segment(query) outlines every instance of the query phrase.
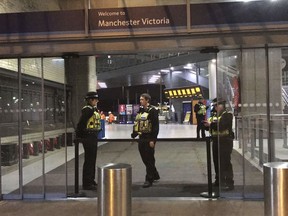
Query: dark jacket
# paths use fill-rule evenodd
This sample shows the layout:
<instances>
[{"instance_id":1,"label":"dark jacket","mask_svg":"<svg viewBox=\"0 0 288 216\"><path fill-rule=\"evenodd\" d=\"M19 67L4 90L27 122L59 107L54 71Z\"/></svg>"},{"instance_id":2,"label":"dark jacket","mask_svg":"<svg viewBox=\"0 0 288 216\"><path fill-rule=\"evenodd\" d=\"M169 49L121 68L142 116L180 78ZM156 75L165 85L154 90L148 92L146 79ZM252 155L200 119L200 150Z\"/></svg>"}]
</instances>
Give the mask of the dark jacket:
<instances>
[{"instance_id":1,"label":"dark jacket","mask_svg":"<svg viewBox=\"0 0 288 216\"><path fill-rule=\"evenodd\" d=\"M233 138L234 134L232 130L232 128L233 114L228 112L225 109L223 112L218 115L221 116L219 123L217 121L213 122L211 122L210 129L211 130L218 130L220 132L227 130L229 131L229 134L226 136L224 137L229 138Z\"/></svg>"},{"instance_id":2,"label":"dark jacket","mask_svg":"<svg viewBox=\"0 0 288 216\"><path fill-rule=\"evenodd\" d=\"M79 138L83 138L88 135L87 124L88 120L92 117L95 111L99 112L97 111L99 110L95 107L89 106L91 105L87 105L82 108L82 112L81 116L77 125L76 132L76 137ZM99 133L95 131L94 133L96 134ZM89 133L91 133L90 130Z\"/></svg>"}]
</instances>

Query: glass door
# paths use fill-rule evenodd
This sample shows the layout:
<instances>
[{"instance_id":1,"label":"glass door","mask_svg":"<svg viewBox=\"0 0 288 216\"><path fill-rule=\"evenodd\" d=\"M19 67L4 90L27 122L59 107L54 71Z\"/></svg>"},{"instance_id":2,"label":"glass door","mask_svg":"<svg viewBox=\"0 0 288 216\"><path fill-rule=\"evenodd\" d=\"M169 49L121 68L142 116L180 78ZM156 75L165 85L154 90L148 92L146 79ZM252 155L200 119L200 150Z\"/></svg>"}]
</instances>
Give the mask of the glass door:
<instances>
[{"instance_id":1,"label":"glass door","mask_svg":"<svg viewBox=\"0 0 288 216\"><path fill-rule=\"evenodd\" d=\"M20 174L22 170L20 168L21 157L19 154L19 150L21 147L19 144L21 140L21 121L19 113L20 109L21 99L21 92L20 88L21 84L19 81L22 73L18 73L21 62L17 59L0 59L0 77L1 75L0 84L0 116L1 122L0 126L1 150L1 158L0 162L1 168L1 183L0 187L1 197L5 199L17 199L21 198L22 188L20 187L22 179L20 178Z\"/></svg>"},{"instance_id":2,"label":"glass door","mask_svg":"<svg viewBox=\"0 0 288 216\"><path fill-rule=\"evenodd\" d=\"M66 91L64 62L62 58L24 58L22 59L4 59L0 61L1 81L0 91L1 91L0 103L1 127L1 193L4 199L17 199L34 198L41 199L62 198L66 197L66 187L67 175L66 170L67 152L66 148L67 136L73 135L67 133L66 116Z\"/></svg>"},{"instance_id":3,"label":"glass door","mask_svg":"<svg viewBox=\"0 0 288 216\"><path fill-rule=\"evenodd\" d=\"M217 97L226 99L226 107L233 115L233 129L235 136L231 158L234 176L234 183L235 189L230 191L220 190L220 197L238 197L263 199L263 164L266 162L287 160L285 153L287 149L287 133L285 107L287 107L286 78L286 49L276 48L262 47L264 48L222 51L218 54L217 79ZM221 153L218 157L221 158Z\"/></svg>"}]
</instances>

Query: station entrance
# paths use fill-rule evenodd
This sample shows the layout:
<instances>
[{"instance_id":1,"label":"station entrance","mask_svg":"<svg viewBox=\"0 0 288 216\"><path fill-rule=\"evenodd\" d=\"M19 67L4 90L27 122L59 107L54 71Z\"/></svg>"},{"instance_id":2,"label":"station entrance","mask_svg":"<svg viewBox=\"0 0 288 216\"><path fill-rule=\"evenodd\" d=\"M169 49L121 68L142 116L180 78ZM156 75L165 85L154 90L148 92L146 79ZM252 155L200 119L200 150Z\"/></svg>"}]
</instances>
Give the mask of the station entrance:
<instances>
[{"instance_id":1,"label":"station entrance","mask_svg":"<svg viewBox=\"0 0 288 216\"><path fill-rule=\"evenodd\" d=\"M266 161L286 160L287 143L286 98L286 59L288 55L286 47L264 47L257 48L227 50L223 49L214 53L195 51L177 55L172 55L169 63L169 57L155 60L155 53L150 54L150 61L139 62L93 74L101 64L95 56L80 56L76 58L64 56L56 57L1 59L1 110L1 180L0 184L2 199L53 199L66 198L74 191L74 132L83 103L83 97L88 89L88 85L99 85L100 81L105 82L109 90L109 84L116 88L117 82L123 91L113 105L103 96L99 104L105 112L112 111L120 118L117 108L119 104L137 104L141 93L149 91L149 85L158 85L157 91L150 90L155 107L160 105L160 132L155 155L161 179L147 190L141 187L144 180L145 169L139 156L136 142L99 141L97 164L126 162L131 163L133 176L132 197L200 197L200 193L207 190L207 166L205 141L196 139L196 126L193 121L193 102L198 96L176 97L165 98L165 90L197 86L201 86L201 94L210 108L209 103L215 98L225 98L227 110L233 114L233 129L235 136L232 155L235 189L230 191L220 191L219 196L225 198L263 199L263 182L262 167ZM115 122L105 126L105 139L119 138L129 139L132 125L128 123L122 124ZM104 55L102 69L117 59L121 55ZM184 104L191 103L191 119L185 122ZM126 90L140 79L145 80L137 85L144 87L135 92ZM79 160L80 175L83 161L83 150L80 149ZM84 191L86 197L94 197L98 194L94 191ZM151 84L147 77L158 76L157 83ZM163 105L173 105L169 111L161 109ZM123 70L127 72L120 78L114 75ZM132 57L126 54L122 55L122 62ZM98 86L97 89L105 95L105 90ZM176 141L184 137L191 140ZM155 64L163 67L156 69ZM160 138L169 138L163 142ZM136 73L139 68L144 71ZM119 95L117 90L114 95ZM106 101L108 108L104 106Z\"/></svg>"}]
</instances>

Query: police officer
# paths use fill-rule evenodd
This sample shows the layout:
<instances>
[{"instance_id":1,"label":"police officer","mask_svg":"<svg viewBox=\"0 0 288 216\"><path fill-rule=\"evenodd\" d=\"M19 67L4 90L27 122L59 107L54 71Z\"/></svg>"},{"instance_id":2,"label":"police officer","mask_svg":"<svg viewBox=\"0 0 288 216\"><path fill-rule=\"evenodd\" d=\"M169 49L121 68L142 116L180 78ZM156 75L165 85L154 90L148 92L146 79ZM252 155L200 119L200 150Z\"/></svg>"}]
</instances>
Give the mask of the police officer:
<instances>
[{"instance_id":1,"label":"police officer","mask_svg":"<svg viewBox=\"0 0 288 216\"><path fill-rule=\"evenodd\" d=\"M226 191L234 189L233 170L231 160L231 156L233 148L233 143L234 135L232 129L232 125L233 117L232 113L228 112L225 106L226 101L220 99L218 102L214 103L214 107L217 112L217 115L211 116L204 124L209 127L212 139L213 145L212 147L213 151L213 160L216 176L215 174L215 179L214 186L221 187L221 189Z\"/></svg>"},{"instance_id":2,"label":"police officer","mask_svg":"<svg viewBox=\"0 0 288 216\"><path fill-rule=\"evenodd\" d=\"M154 107L150 105L151 96L145 93L140 96L140 102L141 106L137 115L136 116L133 128L133 132L130 137L134 138L139 135L138 148L143 162L146 167L146 172L145 181L142 188L147 188L152 186L153 182L159 180L160 178L159 174L155 166L155 156L154 158L156 140L159 132L159 125L158 112Z\"/></svg>"},{"instance_id":3,"label":"police officer","mask_svg":"<svg viewBox=\"0 0 288 216\"><path fill-rule=\"evenodd\" d=\"M101 117L98 111L97 106L98 101L99 101L97 92L93 92L86 93L85 99L87 104L82 109L82 114L79 121L77 125L76 134L77 138L81 139L84 149L84 160L83 169L82 182L82 186L84 190L97 190L97 185L95 181L95 170L98 144L97 139L98 134L101 129L101 125L100 121Z\"/></svg>"},{"instance_id":4,"label":"police officer","mask_svg":"<svg viewBox=\"0 0 288 216\"><path fill-rule=\"evenodd\" d=\"M203 102L203 98L201 97L198 102L194 107L194 111L196 115L197 123L197 138L200 138L200 130L201 132L201 137L204 138L206 137L205 132L205 128L204 123L203 125L206 115L206 110L209 108L204 105Z\"/></svg>"}]
</instances>

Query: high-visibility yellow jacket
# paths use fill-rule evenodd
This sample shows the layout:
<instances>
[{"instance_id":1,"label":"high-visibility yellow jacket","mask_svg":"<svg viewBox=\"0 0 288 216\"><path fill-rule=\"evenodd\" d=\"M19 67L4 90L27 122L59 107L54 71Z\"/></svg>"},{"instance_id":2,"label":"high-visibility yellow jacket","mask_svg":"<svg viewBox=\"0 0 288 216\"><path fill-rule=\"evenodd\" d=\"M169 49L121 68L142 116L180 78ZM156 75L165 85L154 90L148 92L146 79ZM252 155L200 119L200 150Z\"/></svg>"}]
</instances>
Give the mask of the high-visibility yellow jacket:
<instances>
[{"instance_id":1,"label":"high-visibility yellow jacket","mask_svg":"<svg viewBox=\"0 0 288 216\"><path fill-rule=\"evenodd\" d=\"M101 117L96 107L93 107L89 105L87 105L82 108L82 114L79 121L77 125L76 132L76 136L80 138L84 138L87 134L93 134L97 135L98 133L101 129L101 123L100 121Z\"/></svg>"},{"instance_id":2,"label":"high-visibility yellow jacket","mask_svg":"<svg viewBox=\"0 0 288 216\"><path fill-rule=\"evenodd\" d=\"M213 116L208 119L211 123L210 128L210 132L213 139L214 136L214 138L219 136L220 137L232 137L232 125L233 115L225 110L218 116Z\"/></svg>"}]
</instances>

